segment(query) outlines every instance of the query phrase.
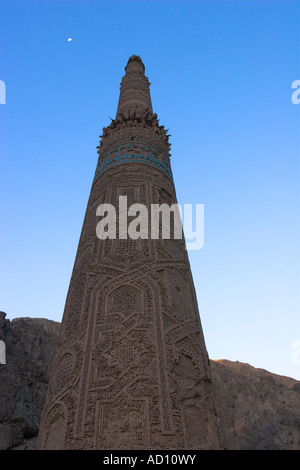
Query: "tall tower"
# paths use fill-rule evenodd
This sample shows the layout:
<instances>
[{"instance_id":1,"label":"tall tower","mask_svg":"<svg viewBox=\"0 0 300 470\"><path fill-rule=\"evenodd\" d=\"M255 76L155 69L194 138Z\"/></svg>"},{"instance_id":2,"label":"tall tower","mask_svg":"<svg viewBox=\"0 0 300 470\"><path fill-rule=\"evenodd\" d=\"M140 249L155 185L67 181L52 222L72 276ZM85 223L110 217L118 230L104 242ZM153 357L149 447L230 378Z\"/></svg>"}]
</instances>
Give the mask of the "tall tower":
<instances>
[{"instance_id":1,"label":"tall tower","mask_svg":"<svg viewBox=\"0 0 300 470\"><path fill-rule=\"evenodd\" d=\"M150 229L141 231L139 237L129 237L123 223L127 208L134 204L143 204L151 212L151 205L164 203L170 206L177 202L170 162L170 145L166 131L153 113L148 80L142 60L137 56L131 56L128 61L122 81L116 118L103 131L98 149L99 158L89 199L70 284L38 439L37 449L218 449L220 445L210 366L202 331L193 282L184 239L174 238L174 229L169 240L162 237L162 222L158 224L159 239L151 237ZM95 229L101 219L97 207L109 204L116 210L116 237L100 238ZM135 220L131 214L126 223Z\"/></svg>"}]
</instances>

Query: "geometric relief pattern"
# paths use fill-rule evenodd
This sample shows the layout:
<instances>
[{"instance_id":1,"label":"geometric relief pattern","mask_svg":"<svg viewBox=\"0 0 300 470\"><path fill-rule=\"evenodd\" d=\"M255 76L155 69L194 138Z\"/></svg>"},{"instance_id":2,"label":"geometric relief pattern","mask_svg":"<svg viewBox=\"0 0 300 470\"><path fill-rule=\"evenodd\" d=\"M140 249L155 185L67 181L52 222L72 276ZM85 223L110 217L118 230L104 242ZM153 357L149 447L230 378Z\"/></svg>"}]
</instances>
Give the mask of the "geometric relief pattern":
<instances>
[{"instance_id":1,"label":"geometric relief pattern","mask_svg":"<svg viewBox=\"0 0 300 470\"><path fill-rule=\"evenodd\" d=\"M140 245L139 240L134 240L128 237L127 239L118 239L114 240L113 249L115 253L120 254L127 256L133 254L135 254L137 250L138 250Z\"/></svg>"},{"instance_id":2,"label":"geometric relief pattern","mask_svg":"<svg viewBox=\"0 0 300 470\"><path fill-rule=\"evenodd\" d=\"M91 244L89 244L82 250L80 254L78 254L78 259L76 265L76 270L82 269L86 264L88 260L92 257L93 251L93 245Z\"/></svg>"},{"instance_id":3,"label":"geometric relief pattern","mask_svg":"<svg viewBox=\"0 0 300 470\"><path fill-rule=\"evenodd\" d=\"M144 412L144 402L139 400L132 400L123 395L113 403L102 403L100 415L101 416L100 427L100 449L113 449L117 447L119 449L135 449L144 448L145 440L145 434L144 425L145 421ZM128 447L130 441L134 442L133 446Z\"/></svg>"},{"instance_id":4,"label":"geometric relief pattern","mask_svg":"<svg viewBox=\"0 0 300 470\"><path fill-rule=\"evenodd\" d=\"M63 356L60 360L55 370L54 380L55 388L56 393L57 393L67 385L70 378L71 378L75 364L75 360L74 356L70 353L67 353L63 355Z\"/></svg>"},{"instance_id":5,"label":"geometric relief pattern","mask_svg":"<svg viewBox=\"0 0 300 470\"><path fill-rule=\"evenodd\" d=\"M191 303L189 298L187 294L189 293L188 288L189 290L189 285L186 281L182 273L177 269L172 268L168 270L168 275L170 287L171 295L171 300L173 305L173 309L183 318L189 318L191 310Z\"/></svg>"},{"instance_id":6,"label":"geometric relief pattern","mask_svg":"<svg viewBox=\"0 0 300 470\"><path fill-rule=\"evenodd\" d=\"M113 361L122 372L126 370L129 366L133 365L138 355L138 351L134 344L124 337L111 351L111 356Z\"/></svg>"},{"instance_id":7,"label":"geometric relief pattern","mask_svg":"<svg viewBox=\"0 0 300 470\"><path fill-rule=\"evenodd\" d=\"M73 398L77 393L77 388L80 381L80 374L82 370L83 354L82 344L78 343L74 343L73 346L65 342L61 342L63 350L55 358L53 362L52 375L48 390L48 400L45 402L53 400L56 396L60 403L64 403L68 409L68 423L70 424L72 420L71 417L74 413L73 404Z\"/></svg>"},{"instance_id":8,"label":"geometric relief pattern","mask_svg":"<svg viewBox=\"0 0 300 470\"><path fill-rule=\"evenodd\" d=\"M144 377L152 375L151 368L151 364L154 353L149 331L136 329L137 320L135 316L130 323L123 323L123 328L111 326L100 333L100 341L94 349L93 357L95 368L95 385L97 385L97 381L101 380L102 383L110 384L111 387L106 390L106 395L111 397L116 395L120 383L125 383L134 381L138 371L144 373Z\"/></svg>"},{"instance_id":9,"label":"geometric relief pattern","mask_svg":"<svg viewBox=\"0 0 300 470\"><path fill-rule=\"evenodd\" d=\"M138 285L143 293L131 286L122 284L122 279L113 283L121 285L111 292L110 282L106 289L101 290L101 302L98 298L98 309L102 314L96 324L96 331L97 345L93 347L92 362L92 373L90 379L90 394L97 390L98 403L101 408L100 422L97 430L104 434L101 438L101 448L107 448L112 425L107 424L105 416L116 416L121 394L126 392L126 399L123 395L122 405L127 411L131 410L136 419L127 421L120 425L123 430L128 429L127 433L118 435L118 449L123 438L127 435L127 448L141 448L144 435L151 436L155 440L155 435L163 431L163 420L167 426L168 407L163 406L164 421L162 417L160 393L166 396L165 381L159 379L160 373L165 374L162 364L162 358L158 358L161 348L157 349L155 335L154 295L149 285L149 281L143 280L140 271L123 277ZM144 416L142 409L145 405L147 409L147 420L143 421L143 429L137 416ZM126 406L124 400L131 401ZM102 304L106 305L105 309L101 308Z\"/></svg>"},{"instance_id":10,"label":"geometric relief pattern","mask_svg":"<svg viewBox=\"0 0 300 470\"><path fill-rule=\"evenodd\" d=\"M170 145L166 131L152 112L151 101L146 109L140 101L134 102L138 90L130 86L131 99L125 89L122 98L122 110L104 131L100 141L98 168L105 168L94 181L70 285L54 367L40 432L42 447L76 449L181 449L218 448L215 431L215 411L208 405L212 399L208 357L204 343L184 240L118 239L119 226L117 222L117 238L100 240L95 236L97 204L109 203L118 209L118 197L127 195L127 207L136 202L146 205L150 211L150 204L177 203L172 178L164 171L169 162ZM126 74L134 73L128 80L135 80L138 74L144 78L144 65L134 56L129 62ZM159 159L164 153L166 161ZM130 143L130 148L122 147Z\"/></svg>"},{"instance_id":11,"label":"geometric relief pattern","mask_svg":"<svg viewBox=\"0 0 300 470\"><path fill-rule=\"evenodd\" d=\"M80 322L81 312L84 296L87 277L86 273L82 273L78 275L78 276L71 280L71 286L69 294L69 304L67 310L67 316L66 321L64 325L65 330L64 332L66 336L70 336L74 334L78 328Z\"/></svg>"},{"instance_id":12,"label":"geometric relief pattern","mask_svg":"<svg viewBox=\"0 0 300 470\"><path fill-rule=\"evenodd\" d=\"M169 396L167 370L164 358L164 350L167 344L164 344L163 327L156 312L158 307L154 299L160 297L161 308L167 309L166 286L154 272L143 273L138 270L124 277L132 283L137 284L143 293L143 298L139 291L132 286L122 285L112 292L107 288L108 302L105 302L105 289L102 289L102 302L108 306L106 312L100 307L101 323L98 323L98 344L94 351L92 362L94 369L94 381L92 385L93 391L97 386L102 388L100 403L104 400L117 400L122 390L126 392L130 398L148 400L149 418L149 427L148 432L151 446L157 445L158 439L162 448L184 448L184 433L180 405L175 396ZM175 343L169 349L172 363L176 354ZM155 294L152 290L153 286L160 292ZM175 328L179 327L178 323L172 321Z\"/></svg>"},{"instance_id":13,"label":"geometric relief pattern","mask_svg":"<svg viewBox=\"0 0 300 470\"><path fill-rule=\"evenodd\" d=\"M203 368L201 365L199 358L199 350L195 348L195 347L192 343L188 337L186 337L177 342L176 347L177 350L179 354L183 354L191 359L194 365L198 371L201 378L201 376L203 372Z\"/></svg>"},{"instance_id":14,"label":"geometric relief pattern","mask_svg":"<svg viewBox=\"0 0 300 470\"><path fill-rule=\"evenodd\" d=\"M138 309L138 292L132 288L127 286L120 288L115 292L111 295L111 299L110 306L109 310L113 312L122 312L126 315L132 311Z\"/></svg>"},{"instance_id":15,"label":"geometric relief pattern","mask_svg":"<svg viewBox=\"0 0 300 470\"><path fill-rule=\"evenodd\" d=\"M50 450L59 450L64 448L64 444L66 428L66 418L63 410L60 405L55 405L47 416L46 423L45 443L46 447Z\"/></svg>"}]
</instances>

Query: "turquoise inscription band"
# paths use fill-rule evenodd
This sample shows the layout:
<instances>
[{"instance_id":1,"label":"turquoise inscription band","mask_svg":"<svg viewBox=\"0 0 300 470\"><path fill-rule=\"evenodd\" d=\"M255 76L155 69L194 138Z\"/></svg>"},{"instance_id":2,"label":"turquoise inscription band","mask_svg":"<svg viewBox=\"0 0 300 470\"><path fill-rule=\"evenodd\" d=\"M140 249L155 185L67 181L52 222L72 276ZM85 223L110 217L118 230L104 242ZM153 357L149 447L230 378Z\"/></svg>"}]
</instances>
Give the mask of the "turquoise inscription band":
<instances>
[{"instance_id":1,"label":"turquoise inscription band","mask_svg":"<svg viewBox=\"0 0 300 470\"><path fill-rule=\"evenodd\" d=\"M164 172L171 180L173 183L173 177L170 165L168 163L168 159L164 154L162 155L163 161L154 155L158 154L157 150L152 147L141 147L148 150L148 155L138 154L140 153L132 154L128 154L128 151L126 149L126 153L121 154L121 150L125 148L129 148L133 147L128 143L126 146L122 145L119 147L117 155L113 157L109 154L103 159L99 163L95 173L94 180L99 176L109 169L116 166L121 164L132 163L142 163L150 165Z\"/></svg>"}]
</instances>

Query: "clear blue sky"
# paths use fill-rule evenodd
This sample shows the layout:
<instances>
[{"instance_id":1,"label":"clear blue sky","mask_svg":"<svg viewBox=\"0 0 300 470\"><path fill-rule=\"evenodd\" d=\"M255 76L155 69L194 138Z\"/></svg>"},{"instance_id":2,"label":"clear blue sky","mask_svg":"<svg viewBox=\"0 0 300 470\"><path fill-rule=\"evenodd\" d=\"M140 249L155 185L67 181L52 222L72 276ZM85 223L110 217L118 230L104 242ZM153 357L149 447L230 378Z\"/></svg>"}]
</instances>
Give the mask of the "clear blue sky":
<instances>
[{"instance_id":1,"label":"clear blue sky","mask_svg":"<svg viewBox=\"0 0 300 470\"><path fill-rule=\"evenodd\" d=\"M142 56L150 82L153 106L162 124L171 131L172 166L179 203L205 204L205 242L202 250L189 252L207 349L212 359L224 358L247 363L280 374L300 379L300 364L292 360L294 341L300 341L299 280L300 201L299 194L299 122L300 106L292 103L292 81L300 79L300 2L279 1L27 1L1 0L0 79L6 83L6 105L0 105L1 127L1 307L9 319L24 316L61 320L86 206L97 161L96 149L102 129L116 113L120 82L128 59L133 53Z\"/></svg>"}]
</instances>

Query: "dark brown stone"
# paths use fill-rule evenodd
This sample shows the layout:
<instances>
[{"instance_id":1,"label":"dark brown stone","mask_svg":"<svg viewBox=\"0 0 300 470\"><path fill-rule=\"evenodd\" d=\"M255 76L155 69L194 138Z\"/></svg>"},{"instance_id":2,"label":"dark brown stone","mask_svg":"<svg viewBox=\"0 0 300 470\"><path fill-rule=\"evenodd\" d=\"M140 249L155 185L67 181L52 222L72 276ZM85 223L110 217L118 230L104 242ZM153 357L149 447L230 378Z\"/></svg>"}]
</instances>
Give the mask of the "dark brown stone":
<instances>
[{"instance_id":1,"label":"dark brown stone","mask_svg":"<svg viewBox=\"0 0 300 470\"><path fill-rule=\"evenodd\" d=\"M298 392L300 382L288 377L273 374L263 369L255 368L248 364L223 360L218 361L211 361L211 366L220 413L223 432L224 446L230 450L300 450L300 396Z\"/></svg>"},{"instance_id":2,"label":"dark brown stone","mask_svg":"<svg viewBox=\"0 0 300 470\"><path fill-rule=\"evenodd\" d=\"M60 327L60 323L53 322L45 319L23 318L18 318L11 321L7 320L4 313L0 311L0 334L6 345L6 364L0 365L0 449L14 448L19 445L25 448L34 448L35 442L39 427L41 411L44 403L49 380L53 357L56 347Z\"/></svg>"}]
</instances>

